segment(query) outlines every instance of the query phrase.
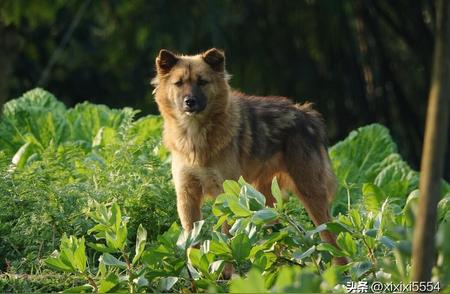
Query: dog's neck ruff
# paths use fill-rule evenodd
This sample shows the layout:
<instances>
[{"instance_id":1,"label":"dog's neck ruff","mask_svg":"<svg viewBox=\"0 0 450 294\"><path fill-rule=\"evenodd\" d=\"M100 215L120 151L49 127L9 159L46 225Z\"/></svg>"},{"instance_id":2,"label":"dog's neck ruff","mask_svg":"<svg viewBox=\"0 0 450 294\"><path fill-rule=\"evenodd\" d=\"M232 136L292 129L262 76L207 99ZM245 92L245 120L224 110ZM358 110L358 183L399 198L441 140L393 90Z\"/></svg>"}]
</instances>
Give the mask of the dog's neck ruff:
<instances>
[{"instance_id":1,"label":"dog's neck ruff","mask_svg":"<svg viewBox=\"0 0 450 294\"><path fill-rule=\"evenodd\" d=\"M194 165L199 165L204 166L222 150L231 144L233 137L238 133L239 117L239 112L236 106L228 103L225 108L212 112L207 116L198 119L195 117L188 117L181 119L165 118L164 137L164 143L172 152L176 152L185 157L188 162Z\"/></svg>"}]
</instances>

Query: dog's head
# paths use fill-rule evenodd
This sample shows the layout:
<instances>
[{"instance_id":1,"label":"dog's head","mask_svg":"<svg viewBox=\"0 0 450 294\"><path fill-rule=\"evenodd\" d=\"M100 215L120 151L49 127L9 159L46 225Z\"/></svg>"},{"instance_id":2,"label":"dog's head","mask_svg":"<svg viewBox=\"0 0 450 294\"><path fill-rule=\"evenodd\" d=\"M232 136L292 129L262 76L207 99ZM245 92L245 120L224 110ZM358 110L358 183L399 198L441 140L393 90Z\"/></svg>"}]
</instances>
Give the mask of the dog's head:
<instances>
[{"instance_id":1,"label":"dog's head","mask_svg":"<svg viewBox=\"0 0 450 294\"><path fill-rule=\"evenodd\" d=\"M228 77L225 70L225 58L224 53L220 50L213 48L203 53L191 56L177 55L169 51L164 49L160 51L156 59L156 63L157 77L151 82L155 87L156 100L160 108L161 112L169 112L176 117L185 116L189 117L202 116L205 114L210 113L212 109L225 104L228 97L228 85L227 81Z\"/></svg>"}]
</instances>

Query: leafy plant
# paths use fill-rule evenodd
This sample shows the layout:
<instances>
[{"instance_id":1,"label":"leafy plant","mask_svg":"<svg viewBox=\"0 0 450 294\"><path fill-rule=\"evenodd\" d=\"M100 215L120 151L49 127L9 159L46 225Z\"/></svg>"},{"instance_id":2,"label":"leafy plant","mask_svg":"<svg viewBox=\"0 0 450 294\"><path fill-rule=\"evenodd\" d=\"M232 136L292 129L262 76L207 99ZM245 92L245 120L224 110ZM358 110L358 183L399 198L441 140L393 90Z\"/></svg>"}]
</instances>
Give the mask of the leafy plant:
<instances>
[{"instance_id":1,"label":"leafy plant","mask_svg":"<svg viewBox=\"0 0 450 294\"><path fill-rule=\"evenodd\" d=\"M355 281L397 283L410 281L412 234L418 202L418 175L401 158L387 129L377 124L359 128L329 150L339 184L337 197L333 204L334 221L315 227L296 197L281 191L275 178L272 183L272 193L276 200L275 207L266 207L265 197L242 179L223 182L223 193L203 207L204 220L196 223L192 232L184 232L176 222L177 218L174 189L170 182L170 157L160 140L162 122L159 117L149 116L134 120L135 111L130 109L112 110L106 107L84 103L68 109L47 92L37 89L6 105L0 120L0 242L1 269L9 273L0 276L1 289L62 289L55 285L36 288L23 279L11 279L22 273L35 277L53 276L66 289L72 292L144 292L331 292L346 292L345 283ZM450 271L448 259L450 250L446 241L450 230L450 186L443 181L443 197L438 206L437 261L432 277L448 290ZM320 240L319 233L327 229L337 235L338 248ZM346 266L332 266L332 257L346 257L349 262ZM229 230L225 233L222 229L226 222ZM58 245L59 250L49 255Z\"/></svg>"}]
</instances>

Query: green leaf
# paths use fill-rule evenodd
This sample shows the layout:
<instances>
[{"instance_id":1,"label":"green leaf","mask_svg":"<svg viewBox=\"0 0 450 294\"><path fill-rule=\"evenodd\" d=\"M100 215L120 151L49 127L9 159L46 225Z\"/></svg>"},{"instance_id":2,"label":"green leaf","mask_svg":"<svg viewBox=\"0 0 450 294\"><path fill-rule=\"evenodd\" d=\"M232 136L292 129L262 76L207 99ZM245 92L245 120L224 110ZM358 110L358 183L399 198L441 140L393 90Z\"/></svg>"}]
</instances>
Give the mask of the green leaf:
<instances>
[{"instance_id":1,"label":"green leaf","mask_svg":"<svg viewBox=\"0 0 450 294\"><path fill-rule=\"evenodd\" d=\"M225 193L228 194L238 197L239 197L240 191L241 189L239 184L235 181L229 180L225 180L223 184L223 188Z\"/></svg>"},{"instance_id":2,"label":"green leaf","mask_svg":"<svg viewBox=\"0 0 450 294\"><path fill-rule=\"evenodd\" d=\"M191 232L190 231L189 242L189 246L193 246L194 245L199 241L200 233L205 221L203 220L202 220L194 223L194 226Z\"/></svg>"},{"instance_id":3,"label":"green leaf","mask_svg":"<svg viewBox=\"0 0 450 294\"><path fill-rule=\"evenodd\" d=\"M338 178L340 185L335 202L334 210L345 211L347 207L347 192L352 198L352 202L358 199L363 183L371 183L377 185L387 192L389 197L400 197L399 192L403 196L407 192L413 190L418 184L417 179L417 173L411 170L396 152L397 148L390 135L388 129L378 124L368 125L351 132L348 137L331 148L329 153L331 158L334 170ZM406 179L409 183L406 189L403 183Z\"/></svg>"},{"instance_id":4,"label":"green leaf","mask_svg":"<svg viewBox=\"0 0 450 294\"><path fill-rule=\"evenodd\" d=\"M386 196L382 190L377 186L373 184L369 183L365 183L363 186L362 190L364 203L366 210L372 212L376 213L381 209L381 205L385 199L387 197Z\"/></svg>"},{"instance_id":5,"label":"green leaf","mask_svg":"<svg viewBox=\"0 0 450 294\"><path fill-rule=\"evenodd\" d=\"M251 215L252 213L249 208L244 205L236 198L230 198L235 196L231 196L228 200L228 203L229 207L234 214L238 217L246 217Z\"/></svg>"},{"instance_id":6,"label":"green leaf","mask_svg":"<svg viewBox=\"0 0 450 294\"><path fill-rule=\"evenodd\" d=\"M75 268L69 264L64 263L61 259L51 257L44 260L44 261L46 265L55 270L69 272L75 272Z\"/></svg>"},{"instance_id":7,"label":"green leaf","mask_svg":"<svg viewBox=\"0 0 450 294\"><path fill-rule=\"evenodd\" d=\"M99 281L98 290L99 293L104 293L108 292L112 290L117 286L119 285L119 277L114 273L110 273L105 277L107 278L102 279Z\"/></svg>"},{"instance_id":8,"label":"green leaf","mask_svg":"<svg viewBox=\"0 0 450 294\"><path fill-rule=\"evenodd\" d=\"M348 226L338 221L334 221L326 224L327 230L336 234L338 234L342 232L347 232L351 233L353 231Z\"/></svg>"},{"instance_id":9,"label":"green leaf","mask_svg":"<svg viewBox=\"0 0 450 294\"><path fill-rule=\"evenodd\" d=\"M223 193L218 196L217 196L213 206L212 211L215 216L225 216L225 220L228 214L232 213L231 209L229 207L229 202L230 198L236 198L238 197L228 194Z\"/></svg>"},{"instance_id":10,"label":"green leaf","mask_svg":"<svg viewBox=\"0 0 450 294\"><path fill-rule=\"evenodd\" d=\"M202 267L201 260L202 254L199 248L188 248L187 251L187 255L189 259L189 260L193 266L202 271L204 270Z\"/></svg>"},{"instance_id":11,"label":"green leaf","mask_svg":"<svg viewBox=\"0 0 450 294\"><path fill-rule=\"evenodd\" d=\"M340 249L344 252L349 256L354 256L356 253L357 248L355 242L350 234L345 232L339 234L336 240L336 242Z\"/></svg>"},{"instance_id":12,"label":"green leaf","mask_svg":"<svg viewBox=\"0 0 450 294\"><path fill-rule=\"evenodd\" d=\"M306 250L307 251L302 252L298 251L293 254L293 258L295 258L297 260L302 260L306 258L311 256L316 250L316 248L313 244L313 246Z\"/></svg>"},{"instance_id":13,"label":"green leaf","mask_svg":"<svg viewBox=\"0 0 450 294\"><path fill-rule=\"evenodd\" d=\"M327 230L327 224L321 224L314 229L306 232L305 237L306 238L313 238L315 234L319 233L323 231Z\"/></svg>"},{"instance_id":14,"label":"green leaf","mask_svg":"<svg viewBox=\"0 0 450 294\"><path fill-rule=\"evenodd\" d=\"M96 243L88 242L87 245L91 248L92 248L97 251L101 252L112 253L117 252L117 249L108 247L105 245L100 243Z\"/></svg>"},{"instance_id":15,"label":"green leaf","mask_svg":"<svg viewBox=\"0 0 450 294\"><path fill-rule=\"evenodd\" d=\"M356 276L358 279L360 278L370 270L372 269L372 264L369 262L365 262L357 262L353 263L351 270Z\"/></svg>"},{"instance_id":16,"label":"green leaf","mask_svg":"<svg viewBox=\"0 0 450 294\"><path fill-rule=\"evenodd\" d=\"M346 255L340 250L334 246L328 243L321 243L316 246L316 250L321 251L326 251L328 252L332 255L336 257L342 257Z\"/></svg>"},{"instance_id":17,"label":"green leaf","mask_svg":"<svg viewBox=\"0 0 450 294\"><path fill-rule=\"evenodd\" d=\"M271 190L272 194L276 201L275 205L277 209L281 210L282 208L283 210L283 201L282 192L278 184L277 179L275 176L272 181L271 188Z\"/></svg>"},{"instance_id":18,"label":"green leaf","mask_svg":"<svg viewBox=\"0 0 450 294\"><path fill-rule=\"evenodd\" d=\"M164 291L166 292L170 290L175 285L179 278L177 277L165 277L160 279L159 287L160 291Z\"/></svg>"},{"instance_id":19,"label":"green leaf","mask_svg":"<svg viewBox=\"0 0 450 294\"><path fill-rule=\"evenodd\" d=\"M211 252L217 255L224 255L226 256L231 255L231 248L225 243L214 240L211 240L209 245L210 251Z\"/></svg>"},{"instance_id":20,"label":"green leaf","mask_svg":"<svg viewBox=\"0 0 450 294\"><path fill-rule=\"evenodd\" d=\"M403 198L412 190L418 187L419 178L419 174L411 169L407 163L403 161L399 155L395 154L390 156L393 158L391 162L388 162L389 158L385 159L383 163L384 167L379 173L375 179L374 184L381 188L390 198Z\"/></svg>"},{"instance_id":21,"label":"green leaf","mask_svg":"<svg viewBox=\"0 0 450 294\"><path fill-rule=\"evenodd\" d=\"M264 208L253 213L252 220L256 225L267 223L274 221L278 218L278 214L276 210L272 208Z\"/></svg>"},{"instance_id":22,"label":"green leaf","mask_svg":"<svg viewBox=\"0 0 450 294\"><path fill-rule=\"evenodd\" d=\"M135 255L132 261L132 264L136 264L143 252L145 248L145 245L147 237L147 232L142 225L141 223L138 228L137 233L136 242Z\"/></svg>"},{"instance_id":23,"label":"green leaf","mask_svg":"<svg viewBox=\"0 0 450 294\"><path fill-rule=\"evenodd\" d=\"M268 291L265 286L264 282L264 278L262 276L260 271L256 269L251 269L247 275L247 278L238 278L231 281L230 288L230 293L267 293Z\"/></svg>"},{"instance_id":24,"label":"green leaf","mask_svg":"<svg viewBox=\"0 0 450 294\"><path fill-rule=\"evenodd\" d=\"M80 271L78 272L84 273L86 269L87 257L86 258L85 245L85 241L84 237L82 237L76 241L77 245L74 253L74 258L73 263L75 267Z\"/></svg>"},{"instance_id":25,"label":"green leaf","mask_svg":"<svg viewBox=\"0 0 450 294\"><path fill-rule=\"evenodd\" d=\"M223 268L224 268L225 264L226 263L222 260L218 260L213 262L209 265L209 272L214 273L218 274L217 275L221 273Z\"/></svg>"},{"instance_id":26,"label":"green leaf","mask_svg":"<svg viewBox=\"0 0 450 294\"><path fill-rule=\"evenodd\" d=\"M190 232L185 230L183 230L180 234L178 239L176 243L177 247L183 250L186 250L189 246L189 240Z\"/></svg>"},{"instance_id":27,"label":"green leaf","mask_svg":"<svg viewBox=\"0 0 450 294\"><path fill-rule=\"evenodd\" d=\"M242 186L240 193L240 198L248 199L249 201L249 208L254 211L264 208L266 200L265 196L250 185L246 184Z\"/></svg>"},{"instance_id":28,"label":"green leaf","mask_svg":"<svg viewBox=\"0 0 450 294\"><path fill-rule=\"evenodd\" d=\"M64 293L80 293L93 292L93 287L91 285L87 284L79 286L78 286L66 289L63 291L61 292Z\"/></svg>"},{"instance_id":29,"label":"green leaf","mask_svg":"<svg viewBox=\"0 0 450 294\"><path fill-rule=\"evenodd\" d=\"M237 262L241 262L249 256L251 248L250 240L246 234L240 234L231 239L231 240L230 244L233 257L235 258Z\"/></svg>"},{"instance_id":30,"label":"green leaf","mask_svg":"<svg viewBox=\"0 0 450 294\"><path fill-rule=\"evenodd\" d=\"M115 257L108 253L104 253L100 258L100 262L102 262L106 265L111 266L117 266L117 267L125 269L127 267L126 263L121 261Z\"/></svg>"},{"instance_id":31,"label":"green leaf","mask_svg":"<svg viewBox=\"0 0 450 294\"><path fill-rule=\"evenodd\" d=\"M386 236L381 236L379 240L382 244L386 246L387 248L392 250L392 249L396 248L396 244L393 240Z\"/></svg>"},{"instance_id":32,"label":"green leaf","mask_svg":"<svg viewBox=\"0 0 450 294\"><path fill-rule=\"evenodd\" d=\"M19 168L20 168L24 167L26 163L28 158L33 154L33 146L31 142L26 142L25 144L21 146L17 152L14 155L12 159L12 163Z\"/></svg>"}]
</instances>

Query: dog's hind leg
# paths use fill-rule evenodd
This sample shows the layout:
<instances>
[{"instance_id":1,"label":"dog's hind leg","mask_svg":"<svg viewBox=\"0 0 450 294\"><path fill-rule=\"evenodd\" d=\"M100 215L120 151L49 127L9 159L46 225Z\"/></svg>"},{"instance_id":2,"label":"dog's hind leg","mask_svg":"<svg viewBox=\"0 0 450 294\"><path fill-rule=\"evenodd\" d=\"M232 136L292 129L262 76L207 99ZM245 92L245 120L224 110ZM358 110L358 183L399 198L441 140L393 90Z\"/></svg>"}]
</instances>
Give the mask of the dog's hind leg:
<instances>
[{"instance_id":1,"label":"dog's hind leg","mask_svg":"<svg viewBox=\"0 0 450 294\"><path fill-rule=\"evenodd\" d=\"M286 149L285 160L288 173L292 180L294 187L294 191L300 199L313 222L317 226L324 223L330 222L332 219L330 213L330 202L335 192L335 182L333 173L330 165L328 156L324 147L319 150L299 150L298 141L294 144L290 143ZM337 247L336 242L336 236L327 230L320 232L321 239ZM336 258L332 260L338 264L347 264L346 258Z\"/></svg>"}]
</instances>

